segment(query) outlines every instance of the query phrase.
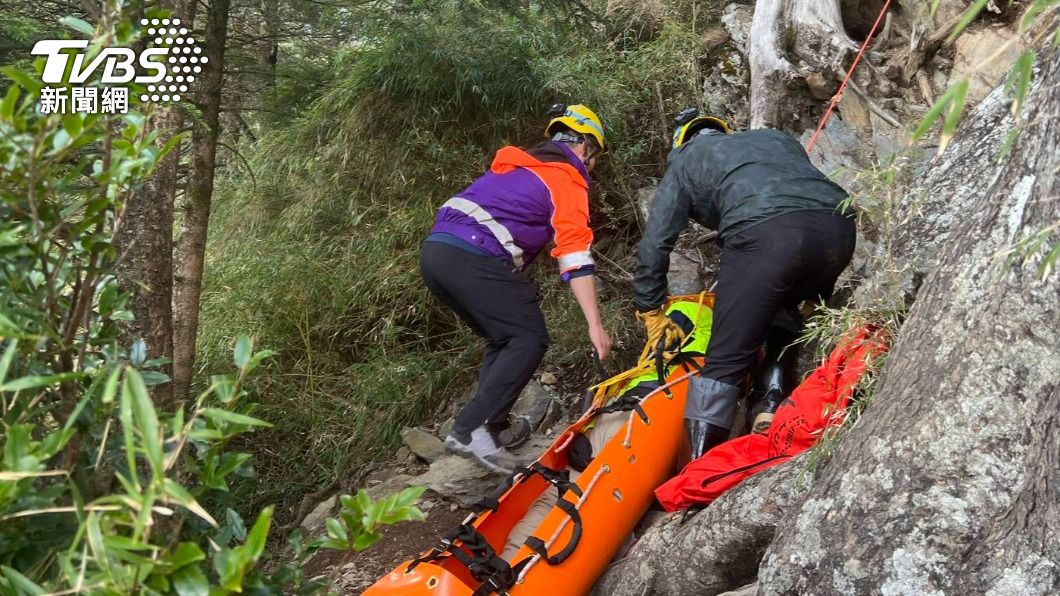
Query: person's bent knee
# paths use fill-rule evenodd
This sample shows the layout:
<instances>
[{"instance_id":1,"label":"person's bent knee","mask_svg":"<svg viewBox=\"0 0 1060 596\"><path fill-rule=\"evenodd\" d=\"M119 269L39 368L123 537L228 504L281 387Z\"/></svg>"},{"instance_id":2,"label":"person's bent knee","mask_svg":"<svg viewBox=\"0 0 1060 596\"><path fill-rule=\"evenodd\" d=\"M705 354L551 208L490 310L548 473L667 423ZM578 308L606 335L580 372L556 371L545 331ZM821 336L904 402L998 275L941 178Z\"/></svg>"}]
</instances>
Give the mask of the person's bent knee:
<instances>
[{"instance_id":1,"label":"person's bent knee","mask_svg":"<svg viewBox=\"0 0 1060 596\"><path fill-rule=\"evenodd\" d=\"M509 340L508 347L517 349L524 352L529 356L534 356L543 357L549 346L550 341L547 334L530 334L513 338Z\"/></svg>"}]
</instances>

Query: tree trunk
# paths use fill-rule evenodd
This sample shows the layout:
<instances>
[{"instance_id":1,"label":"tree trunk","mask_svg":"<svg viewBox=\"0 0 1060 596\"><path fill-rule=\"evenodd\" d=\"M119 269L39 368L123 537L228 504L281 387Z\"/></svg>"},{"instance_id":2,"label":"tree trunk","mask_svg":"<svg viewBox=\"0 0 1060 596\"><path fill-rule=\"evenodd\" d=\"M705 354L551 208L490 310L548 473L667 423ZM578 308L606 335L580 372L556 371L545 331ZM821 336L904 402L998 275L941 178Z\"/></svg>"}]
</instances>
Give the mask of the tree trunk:
<instances>
[{"instance_id":1,"label":"tree trunk","mask_svg":"<svg viewBox=\"0 0 1060 596\"><path fill-rule=\"evenodd\" d=\"M179 162L179 149L174 149L159 162L153 174L143 188L132 197L126 207L122 227L115 239L119 257L116 270L120 288L131 293L130 309L135 318L121 327L120 342L127 348L141 338L146 344L148 358L172 357L173 351L172 309L172 255L173 207L177 186L177 173ZM176 109L162 107L152 118L154 130L162 131L157 144L162 145L178 132L182 119ZM172 394L171 385L163 384L152 387L152 397L159 404L169 404Z\"/></svg>"},{"instance_id":2,"label":"tree trunk","mask_svg":"<svg viewBox=\"0 0 1060 596\"><path fill-rule=\"evenodd\" d=\"M280 20L278 0L261 0L261 10L263 18L264 39L262 43L261 54L261 62L263 73L263 84L271 99L275 92L276 78L276 65L278 60Z\"/></svg>"},{"instance_id":3,"label":"tree trunk","mask_svg":"<svg viewBox=\"0 0 1060 596\"><path fill-rule=\"evenodd\" d=\"M219 132L219 118L223 81L223 70L230 0L210 0L204 53L210 61L203 72L198 103L204 117L194 126L192 144L192 167L182 207L183 216L180 239L178 244L179 266L174 300L175 320L174 369L174 394L179 401L187 396L194 369L195 351L202 278L209 217L214 183L216 149Z\"/></svg>"},{"instance_id":4,"label":"tree trunk","mask_svg":"<svg viewBox=\"0 0 1060 596\"><path fill-rule=\"evenodd\" d=\"M839 0L760 0L756 2L749 43L749 60L751 67L750 101L751 128L769 127L800 131L813 126L822 101L830 98L837 88L855 45L845 32Z\"/></svg>"},{"instance_id":5,"label":"tree trunk","mask_svg":"<svg viewBox=\"0 0 1060 596\"><path fill-rule=\"evenodd\" d=\"M1060 585L1060 274L1040 281L1037 269L1045 255L1039 250L1026 260L1004 258L1013 243L1060 222L1060 94L1060 54L1047 46L1040 51L1041 78L1028 100L1022 133L1011 153L998 165L998 149L1012 121L997 90L961 128L957 141L932 169L946 172L918 191L939 198L933 220L951 227L932 264L869 406L816 479L802 506L782 522L759 572L759 594L1056 594ZM1054 228L1048 242L1059 242Z\"/></svg>"}]
</instances>

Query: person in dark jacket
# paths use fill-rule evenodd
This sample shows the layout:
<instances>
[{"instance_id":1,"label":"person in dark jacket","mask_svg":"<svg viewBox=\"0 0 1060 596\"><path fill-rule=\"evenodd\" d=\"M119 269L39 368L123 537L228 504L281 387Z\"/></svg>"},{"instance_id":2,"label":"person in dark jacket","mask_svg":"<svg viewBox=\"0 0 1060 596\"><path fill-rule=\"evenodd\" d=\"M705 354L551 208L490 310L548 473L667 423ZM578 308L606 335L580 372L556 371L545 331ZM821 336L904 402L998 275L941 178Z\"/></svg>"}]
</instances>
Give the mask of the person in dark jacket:
<instances>
[{"instance_id":1,"label":"person in dark jacket","mask_svg":"<svg viewBox=\"0 0 1060 596\"><path fill-rule=\"evenodd\" d=\"M812 165L800 143L787 134L770 128L732 134L723 120L701 115L693 108L682 113L678 118L667 170L658 188L643 238L639 244L635 280L636 306L650 331L664 327L661 310L668 293L666 277L671 249L690 219L717 231L722 250L713 327L704 374L692 380L701 398L688 401L685 414L686 453L693 459L728 438L741 392L740 386L765 342L767 359L755 384L758 415L754 430L764 430L778 405L793 388L795 352L789 346L800 334L803 322L798 307L803 300L818 301L831 296L837 277L850 261L855 243L854 215L840 209L847 193Z\"/></svg>"},{"instance_id":2,"label":"person in dark jacket","mask_svg":"<svg viewBox=\"0 0 1060 596\"><path fill-rule=\"evenodd\" d=\"M606 148L602 123L585 105L557 105L545 132L547 140L527 150L510 146L499 149L489 171L440 207L435 224L421 250L420 269L427 288L488 342L475 395L460 411L445 442L446 449L496 470L510 471L517 462L506 449L524 442L531 432L526 419L509 419L509 412L544 356L549 340L536 289L524 271L549 243L556 244L549 254L557 260L561 279L568 283L587 321L589 338L600 358L607 357L612 341L603 326L597 304L591 246L593 235L589 225L589 175L599 154Z\"/></svg>"}]
</instances>

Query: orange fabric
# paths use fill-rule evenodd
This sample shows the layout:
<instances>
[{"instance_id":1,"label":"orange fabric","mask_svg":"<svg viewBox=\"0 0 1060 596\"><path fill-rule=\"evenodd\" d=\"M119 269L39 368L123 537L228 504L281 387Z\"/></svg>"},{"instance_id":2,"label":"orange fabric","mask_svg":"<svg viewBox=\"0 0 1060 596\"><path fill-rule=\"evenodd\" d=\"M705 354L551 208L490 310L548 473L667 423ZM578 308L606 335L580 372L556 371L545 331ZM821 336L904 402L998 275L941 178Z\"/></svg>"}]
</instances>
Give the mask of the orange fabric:
<instances>
[{"instance_id":1,"label":"orange fabric","mask_svg":"<svg viewBox=\"0 0 1060 596\"><path fill-rule=\"evenodd\" d=\"M685 467L680 474L665 483L655 491L656 497L667 512L710 503L723 493L752 475L784 462L811 447L829 426L842 423L852 394L871 357L886 351L886 344L877 332L867 328L858 331L836 348L820 366L797 387L778 409L767 433L741 436L719 445Z\"/></svg>"},{"instance_id":2,"label":"orange fabric","mask_svg":"<svg viewBox=\"0 0 1060 596\"><path fill-rule=\"evenodd\" d=\"M589 226L588 184L575 167L569 163L559 162L542 162L519 148L508 146L498 150L491 169L494 173L503 174L521 166L536 175L548 189L553 207L551 222L554 233L555 248L550 252L551 257L558 259L576 253L589 252L593 239L593 234Z\"/></svg>"}]
</instances>

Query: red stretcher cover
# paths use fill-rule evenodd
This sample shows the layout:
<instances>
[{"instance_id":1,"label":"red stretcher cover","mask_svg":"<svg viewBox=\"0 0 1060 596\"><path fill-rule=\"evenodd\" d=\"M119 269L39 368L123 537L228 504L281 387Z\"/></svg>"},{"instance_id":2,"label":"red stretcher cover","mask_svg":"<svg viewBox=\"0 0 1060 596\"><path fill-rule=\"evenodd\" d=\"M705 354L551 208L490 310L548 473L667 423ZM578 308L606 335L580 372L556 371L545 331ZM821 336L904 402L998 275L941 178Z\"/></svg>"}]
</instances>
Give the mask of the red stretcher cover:
<instances>
[{"instance_id":1,"label":"red stretcher cover","mask_svg":"<svg viewBox=\"0 0 1060 596\"><path fill-rule=\"evenodd\" d=\"M749 476L784 462L811 447L828 427L842 423L852 394L870 359L886 351L886 343L878 330L866 327L848 335L820 366L809 375L779 407L768 432L738 437L719 445L685 467L682 472L655 490L656 497L665 509L670 512L708 504Z\"/></svg>"}]
</instances>

